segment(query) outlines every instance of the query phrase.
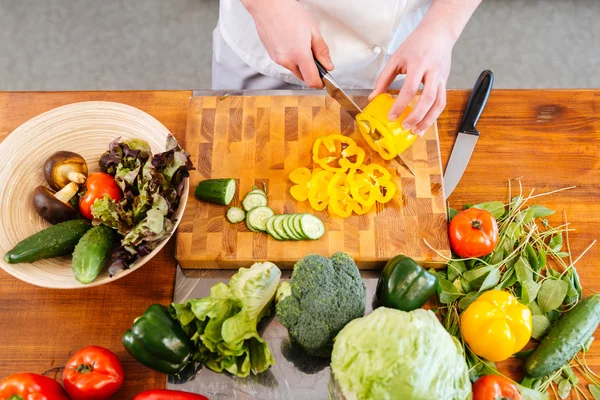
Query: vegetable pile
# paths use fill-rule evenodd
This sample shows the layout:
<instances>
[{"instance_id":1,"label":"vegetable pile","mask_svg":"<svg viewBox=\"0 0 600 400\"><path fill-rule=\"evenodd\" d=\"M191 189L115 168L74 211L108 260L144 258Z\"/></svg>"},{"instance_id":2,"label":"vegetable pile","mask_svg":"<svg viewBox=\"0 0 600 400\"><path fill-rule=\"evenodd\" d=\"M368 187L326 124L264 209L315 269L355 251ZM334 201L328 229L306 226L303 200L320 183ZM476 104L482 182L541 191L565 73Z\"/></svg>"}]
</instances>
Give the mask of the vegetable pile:
<instances>
[{"instance_id":1,"label":"vegetable pile","mask_svg":"<svg viewBox=\"0 0 600 400\"><path fill-rule=\"evenodd\" d=\"M289 178L295 185L291 187L290 192L293 198L299 201L308 201L313 209L320 211L327 208L330 213L345 218L350 216L353 212L359 215L367 214L377 202L384 204L392 199L397 189L391 179L391 175L387 169L378 164L364 165L365 151L352 139L337 133L324 137L317 138L313 147L313 161L321 168L315 168L312 172L306 167L298 168L290 173Z\"/></svg>"},{"instance_id":2,"label":"vegetable pile","mask_svg":"<svg viewBox=\"0 0 600 400\"><path fill-rule=\"evenodd\" d=\"M84 159L76 153L61 151L54 154L44 163L44 176L51 189L41 186L36 188L33 195L33 205L40 216L53 225L23 240L5 255L5 261L9 263L35 262L39 260L73 254L72 269L77 280L85 284L92 283L108 263L110 276L123 269L127 269L140 258L148 254L173 232L174 214L178 207L184 187L184 181L193 167L188 154L179 147L174 139L169 141L166 151L153 156L147 141L136 139L121 141L117 139L110 144L107 152L102 155L99 164L103 172L88 174L88 167Z\"/></svg>"}]
</instances>

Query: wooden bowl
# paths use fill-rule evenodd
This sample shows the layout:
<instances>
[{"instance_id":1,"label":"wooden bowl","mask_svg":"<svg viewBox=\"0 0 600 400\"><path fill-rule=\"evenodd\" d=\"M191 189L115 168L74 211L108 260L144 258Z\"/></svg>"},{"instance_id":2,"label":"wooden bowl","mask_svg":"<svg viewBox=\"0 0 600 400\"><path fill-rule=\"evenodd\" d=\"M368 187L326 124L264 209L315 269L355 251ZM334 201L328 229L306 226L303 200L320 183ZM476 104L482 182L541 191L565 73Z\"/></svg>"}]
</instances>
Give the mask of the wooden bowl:
<instances>
[{"instance_id":1,"label":"wooden bowl","mask_svg":"<svg viewBox=\"0 0 600 400\"><path fill-rule=\"evenodd\" d=\"M4 254L25 238L49 226L34 210L31 197L35 187L47 184L44 179L42 169L45 160L58 150L77 152L86 159L90 173L99 171L98 159L108 148L109 143L116 138L128 139L136 137L147 140L154 154L165 150L170 131L157 120L143 111L127 105L109 102L80 102L56 108L33 118L14 130L0 145L0 266L11 275L26 282L42 287L67 289L89 287L109 283L138 269L159 252L169 239L167 238L151 253L137 261L130 269L122 271L111 278L105 269L92 284L83 285L75 279L71 266L71 256L42 260L33 263L9 264L4 261ZM186 178L185 188L178 209L175 214L177 228L186 205L189 191L189 179Z\"/></svg>"}]
</instances>

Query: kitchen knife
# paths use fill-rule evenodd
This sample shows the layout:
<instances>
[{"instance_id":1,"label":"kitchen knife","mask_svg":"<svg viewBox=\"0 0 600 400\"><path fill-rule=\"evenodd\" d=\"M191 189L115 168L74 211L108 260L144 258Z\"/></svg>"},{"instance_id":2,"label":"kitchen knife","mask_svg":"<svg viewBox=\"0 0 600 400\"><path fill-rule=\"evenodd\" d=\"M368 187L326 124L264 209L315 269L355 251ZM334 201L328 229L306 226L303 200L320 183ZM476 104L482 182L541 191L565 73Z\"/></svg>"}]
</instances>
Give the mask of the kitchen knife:
<instances>
[{"instance_id":1,"label":"kitchen knife","mask_svg":"<svg viewBox=\"0 0 600 400\"><path fill-rule=\"evenodd\" d=\"M491 70L486 70L481 73L474 86L468 102L459 128L459 132L451 153L443 178L443 184L446 200L454 190L461 178L467 166L480 134L476 127L479 118L486 104L493 84L494 76Z\"/></svg>"},{"instance_id":2,"label":"kitchen knife","mask_svg":"<svg viewBox=\"0 0 600 400\"><path fill-rule=\"evenodd\" d=\"M362 112L362 110L351 98L337 83L322 64L315 58L314 60L320 76L329 95L339 103L343 109L355 119L358 114ZM399 153L398 157L402 164L410 171L413 176L416 176L413 170L403 157Z\"/></svg>"}]
</instances>

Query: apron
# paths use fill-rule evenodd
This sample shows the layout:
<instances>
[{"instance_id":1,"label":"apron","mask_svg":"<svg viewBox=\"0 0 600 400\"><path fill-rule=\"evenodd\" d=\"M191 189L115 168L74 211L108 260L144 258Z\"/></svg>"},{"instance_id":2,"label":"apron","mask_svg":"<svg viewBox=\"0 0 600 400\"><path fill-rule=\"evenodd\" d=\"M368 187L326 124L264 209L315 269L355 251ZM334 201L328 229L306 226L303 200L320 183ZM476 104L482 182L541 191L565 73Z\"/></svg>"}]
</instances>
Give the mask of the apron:
<instances>
[{"instance_id":1,"label":"apron","mask_svg":"<svg viewBox=\"0 0 600 400\"><path fill-rule=\"evenodd\" d=\"M432 0L298 0L307 10L318 25L326 43L329 47L332 60L335 65L332 75L344 89L371 89L388 59L417 26L430 6ZM257 34L253 19L239 0L221 0L219 22L213 36L213 90L232 89L290 89L306 87L303 82L294 76L291 72L272 61L268 55ZM404 76L400 76L393 86L398 87Z\"/></svg>"}]
</instances>

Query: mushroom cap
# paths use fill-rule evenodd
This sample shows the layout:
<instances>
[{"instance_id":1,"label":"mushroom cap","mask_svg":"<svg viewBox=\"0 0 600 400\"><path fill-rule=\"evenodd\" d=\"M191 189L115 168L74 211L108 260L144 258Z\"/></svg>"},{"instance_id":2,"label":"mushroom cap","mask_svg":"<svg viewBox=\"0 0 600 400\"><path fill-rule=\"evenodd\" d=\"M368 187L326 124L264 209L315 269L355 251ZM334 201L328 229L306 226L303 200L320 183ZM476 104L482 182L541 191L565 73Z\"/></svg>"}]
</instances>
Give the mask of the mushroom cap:
<instances>
[{"instance_id":1,"label":"mushroom cap","mask_svg":"<svg viewBox=\"0 0 600 400\"><path fill-rule=\"evenodd\" d=\"M88 173L88 168L85 159L80 155L76 153L68 151L58 151L48 158L44 164L44 177L52 189L59 190L71 182L69 174L74 172L87 177ZM80 184L84 182L75 182Z\"/></svg>"},{"instance_id":2,"label":"mushroom cap","mask_svg":"<svg viewBox=\"0 0 600 400\"><path fill-rule=\"evenodd\" d=\"M76 219L78 215L76 210L68 203L64 203L55 197L53 192L45 186L39 186L34 190L33 199L33 205L39 215L51 224L55 224L69 220Z\"/></svg>"}]
</instances>

